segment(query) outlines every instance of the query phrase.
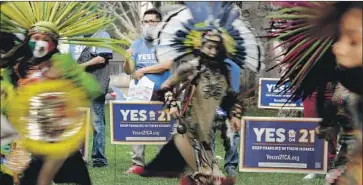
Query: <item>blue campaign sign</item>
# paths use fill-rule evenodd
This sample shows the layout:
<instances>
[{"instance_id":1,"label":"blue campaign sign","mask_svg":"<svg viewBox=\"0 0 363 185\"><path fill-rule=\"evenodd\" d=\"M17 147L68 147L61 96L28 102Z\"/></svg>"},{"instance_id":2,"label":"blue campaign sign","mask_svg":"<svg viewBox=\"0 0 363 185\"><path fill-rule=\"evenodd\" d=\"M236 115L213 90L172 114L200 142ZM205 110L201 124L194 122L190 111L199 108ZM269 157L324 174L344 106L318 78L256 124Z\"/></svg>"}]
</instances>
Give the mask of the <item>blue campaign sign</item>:
<instances>
[{"instance_id":1,"label":"blue campaign sign","mask_svg":"<svg viewBox=\"0 0 363 185\"><path fill-rule=\"evenodd\" d=\"M171 119L170 114L163 110L163 103L154 101L148 102L110 101L111 143L114 144L165 144L171 136L174 120Z\"/></svg>"},{"instance_id":2,"label":"blue campaign sign","mask_svg":"<svg viewBox=\"0 0 363 185\"><path fill-rule=\"evenodd\" d=\"M259 89L258 106L259 108L280 109L303 109L303 104L301 100L299 100L295 102L288 102L288 100L291 96L290 92L285 93L281 93L285 87L285 85L284 85L279 88L275 88L276 85L279 80L278 78L260 78L259 81Z\"/></svg>"},{"instance_id":3,"label":"blue campaign sign","mask_svg":"<svg viewBox=\"0 0 363 185\"><path fill-rule=\"evenodd\" d=\"M321 139L316 136L315 129L318 126L321 119L317 118L279 118L257 117L244 117L242 121L241 134L240 171L245 172L275 172L298 173L310 173L325 174L327 170L327 142Z\"/></svg>"}]
</instances>

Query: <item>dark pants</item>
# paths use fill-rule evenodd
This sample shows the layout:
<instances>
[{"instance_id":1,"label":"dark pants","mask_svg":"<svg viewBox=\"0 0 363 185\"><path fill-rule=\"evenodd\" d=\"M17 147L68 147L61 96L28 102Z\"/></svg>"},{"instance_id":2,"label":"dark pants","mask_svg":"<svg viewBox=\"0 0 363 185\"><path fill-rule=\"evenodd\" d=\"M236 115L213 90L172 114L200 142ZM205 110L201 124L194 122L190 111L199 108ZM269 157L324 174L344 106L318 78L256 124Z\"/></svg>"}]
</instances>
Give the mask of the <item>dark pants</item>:
<instances>
[{"instance_id":1,"label":"dark pants","mask_svg":"<svg viewBox=\"0 0 363 185\"><path fill-rule=\"evenodd\" d=\"M81 185L91 185L91 180L85 163L80 152L78 150L77 152L68 158L67 159L62 166L55 176L54 181L56 183L75 183ZM21 185L36 185L36 182L39 175L39 173L44 162L41 158L33 158L28 169L25 170L23 178L21 180Z\"/></svg>"},{"instance_id":2,"label":"dark pants","mask_svg":"<svg viewBox=\"0 0 363 185\"><path fill-rule=\"evenodd\" d=\"M13 177L7 174L0 172L0 184L3 185L13 185L14 183L13 181Z\"/></svg>"},{"instance_id":3,"label":"dark pants","mask_svg":"<svg viewBox=\"0 0 363 185\"><path fill-rule=\"evenodd\" d=\"M107 160L105 154L105 138L106 133L105 129L106 125L105 116L105 98L106 97L102 96L93 101L92 104L93 125L94 130L93 135L93 136L92 159L94 164L96 163L101 164L107 164Z\"/></svg>"},{"instance_id":4,"label":"dark pants","mask_svg":"<svg viewBox=\"0 0 363 185\"><path fill-rule=\"evenodd\" d=\"M234 133L233 138L229 138L225 135L227 131L225 127L225 130L222 126L222 128L220 128L222 135L223 143L225 151L225 156L224 158L225 162L224 167L227 171L228 168L238 168L239 161L239 157L238 148L240 141L240 137L239 133ZM211 132L212 132L211 137L212 140L211 145L212 153L214 157L215 155L215 135L217 127L216 124L217 121L215 119L212 124L213 124L213 126ZM231 144L229 139L232 139L232 143ZM222 133L225 132L224 134Z\"/></svg>"}]
</instances>

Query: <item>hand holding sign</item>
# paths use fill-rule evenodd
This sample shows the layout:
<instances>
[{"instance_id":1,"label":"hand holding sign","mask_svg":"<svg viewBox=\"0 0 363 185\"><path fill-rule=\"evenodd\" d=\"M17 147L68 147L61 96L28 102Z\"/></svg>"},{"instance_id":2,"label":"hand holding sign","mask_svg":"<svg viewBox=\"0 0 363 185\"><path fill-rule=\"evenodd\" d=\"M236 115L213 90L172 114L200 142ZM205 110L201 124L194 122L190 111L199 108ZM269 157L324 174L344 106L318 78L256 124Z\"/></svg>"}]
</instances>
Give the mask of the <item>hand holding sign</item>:
<instances>
[{"instance_id":1,"label":"hand holding sign","mask_svg":"<svg viewBox=\"0 0 363 185\"><path fill-rule=\"evenodd\" d=\"M136 71L135 74L135 79L140 80L143 76L144 78L144 74L142 70L142 69L140 69Z\"/></svg>"}]
</instances>

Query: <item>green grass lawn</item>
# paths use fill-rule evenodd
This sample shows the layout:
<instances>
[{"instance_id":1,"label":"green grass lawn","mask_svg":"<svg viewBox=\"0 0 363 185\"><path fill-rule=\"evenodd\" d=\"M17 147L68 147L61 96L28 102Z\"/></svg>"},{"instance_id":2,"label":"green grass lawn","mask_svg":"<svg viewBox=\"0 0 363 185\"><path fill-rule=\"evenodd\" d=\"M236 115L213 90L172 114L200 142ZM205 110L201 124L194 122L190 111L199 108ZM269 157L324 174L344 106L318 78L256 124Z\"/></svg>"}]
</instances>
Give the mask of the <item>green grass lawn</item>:
<instances>
[{"instance_id":1,"label":"green grass lawn","mask_svg":"<svg viewBox=\"0 0 363 185\"><path fill-rule=\"evenodd\" d=\"M124 171L127 170L131 163L131 146L127 145L112 145L110 142L110 130L108 106L106 106L107 133L106 144L106 155L108 159L109 166L105 168L93 168L89 164L89 170L91 175L92 181L94 185L178 185L178 179L154 178L146 178L135 175L131 175L123 174ZM321 185L324 183L322 178L306 181L303 180L304 174L294 174L272 173L239 173L237 180L237 185ZM276 111L262 110L253 109L255 110L250 110L245 114L248 116L276 116ZM148 146L146 149L146 160L149 161L155 156L157 151L156 146ZM218 156L224 156L224 150L219 136L217 136L216 145L216 151ZM89 153L91 152L92 140L90 137L89 148ZM222 168L224 161L220 159L219 163Z\"/></svg>"}]
</instances>

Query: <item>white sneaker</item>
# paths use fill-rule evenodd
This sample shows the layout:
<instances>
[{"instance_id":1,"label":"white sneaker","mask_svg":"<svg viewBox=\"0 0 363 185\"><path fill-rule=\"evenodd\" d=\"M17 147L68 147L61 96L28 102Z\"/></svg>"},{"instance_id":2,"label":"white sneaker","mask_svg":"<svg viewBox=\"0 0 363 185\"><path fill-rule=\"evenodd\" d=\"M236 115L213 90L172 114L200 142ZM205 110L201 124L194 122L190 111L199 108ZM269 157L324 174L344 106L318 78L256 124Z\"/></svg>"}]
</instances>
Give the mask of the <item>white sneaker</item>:
<instances>
[{"instance_id":1,"label":"white sneaker","mask_svg":"<svg viewBox=\"0 0 363 185\"><path fill-rule=\"evenodd\" d=\"M317 177L317 174L311 173L307 175L302 179L306 180L309 180Z\"/></svg>"}]
</instances>

